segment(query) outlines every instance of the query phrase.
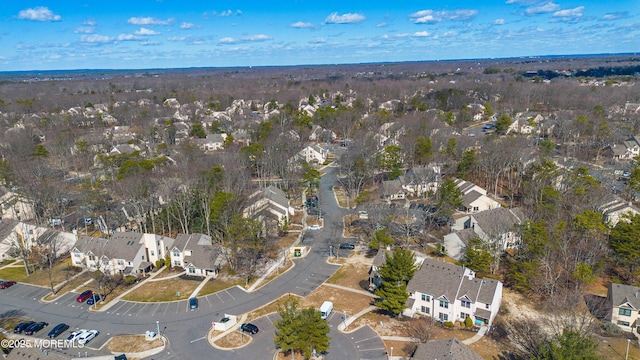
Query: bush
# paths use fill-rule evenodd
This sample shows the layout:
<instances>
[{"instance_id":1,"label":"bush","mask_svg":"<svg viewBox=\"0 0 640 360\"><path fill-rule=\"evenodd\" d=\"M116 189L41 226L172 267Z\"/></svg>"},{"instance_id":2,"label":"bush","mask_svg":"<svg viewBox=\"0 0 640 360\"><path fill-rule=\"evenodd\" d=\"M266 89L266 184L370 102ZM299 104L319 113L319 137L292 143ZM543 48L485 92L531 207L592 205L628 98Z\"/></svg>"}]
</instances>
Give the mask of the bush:
<instances>
[{"instance_id":1,"label":"bush","mask_svg":"<svg viewBox=\"0 0 640 360\"><path fill-rule=\"evenodd\" d=\"M160 268L164 266L165 262L165 260L163 259L158 259L155 264L156 268Z\"/></svg>"},{"instance_id":2,"label":"bush","mask_svg":"<svg viewBox=\"0 0 640 360\"><path fill-rule=\"evenodd\" d=\"M443 324L444 327L449 328L454 328L454 323L450 321L445 321Z\"/></svg>"},{"instance_id":3,"label":"bush","mask_svg":"<svg viewBox=\"0 0 640 360\"><path fill-rule=\"evenodd\" d=\"M471 317L467 317L464 322L464 326L468 328L472 328L473 326L473 320L472 322Z\"/></svg>"},{"instance_id":4,"label":"bush","mask_svg":"<svg viewBox=\"0 0 640 360\"><path fill-rule=\"evenodd\" d=\"M135 283L137 279L137 277L132 275L128 275L126 276L125 277L125 284L127 285L131 285Z\"/></svg>"}]
</instances>

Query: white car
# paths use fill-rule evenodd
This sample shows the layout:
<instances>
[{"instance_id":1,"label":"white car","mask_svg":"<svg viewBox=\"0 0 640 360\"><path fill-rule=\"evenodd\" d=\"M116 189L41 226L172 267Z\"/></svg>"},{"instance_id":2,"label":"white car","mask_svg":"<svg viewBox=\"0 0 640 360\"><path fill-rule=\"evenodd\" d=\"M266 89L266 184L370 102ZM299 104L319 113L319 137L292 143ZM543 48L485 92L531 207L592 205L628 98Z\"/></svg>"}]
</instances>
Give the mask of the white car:
<instances>
[{"instance_id":1,"label":"white car","mask_svg":"<svg viewBox=\"0 0 640 360\"><path fill-rule=\"evenodd\" d=\"M98 335L100 333L96 330L88 330L90 331L86 331L78 337L77 342L78 340L78 344L83 345L87 343Z\"/></svg>"},{"instance_id":2,"label":"white car","mask_svg":"<svg viewBox=\"0 0 640 360\"><path fill-rule=\"evenodd\" d=\"M86 329L81 329L71 333L68 337L67 340L72 341L77 341L80 336L89 331Z\"/></svg>"},{"instance_id":3,"label":"white car","mask_svg":"<svg viewBox=\"0 0 640 360\"><path fill-rule=\"evenodd\" d=\"M311 227L310 225L310 230L319 230L320 228L320 226L318 225L312 225Z\"/></svg>"}]
</instances>

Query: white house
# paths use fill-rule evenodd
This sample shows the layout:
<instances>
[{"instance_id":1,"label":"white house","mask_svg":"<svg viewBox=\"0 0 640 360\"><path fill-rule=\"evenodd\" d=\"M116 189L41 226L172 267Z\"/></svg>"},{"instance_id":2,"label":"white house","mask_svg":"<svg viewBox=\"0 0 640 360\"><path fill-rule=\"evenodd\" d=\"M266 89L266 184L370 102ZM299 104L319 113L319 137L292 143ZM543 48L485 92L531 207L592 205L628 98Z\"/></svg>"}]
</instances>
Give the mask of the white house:
<instances>
[{"instance_id":1,"label":"white house","mask_svg":"<svg viewBox=\"0 0 640 360\"><path fill-rule=\"evenodd\" d=\"M311 144L302 149L298 154L299 156L303 158L306 162L311 163L323 164L327 159L328 154L328 150L316 144Z\"/></svg>"},{"instance_id":2,"label":"white house","mask_svg":"<svg viewBox=\"0 0 640 360\"><path fill-rule=\"evenodd\" d=\"M278 232L280 228L289 222L289 216L294 214L295 210L291 206L289 200L283 191L274 186L270 186L259 190L250 195L248 199L248 205L243 212L243 216L253 218L259 221L262 225L267 234L273 234Z\"/></svg>"},{"instance_id":3,"label":"white house","mask_svg":"<svg viewBox=\"0 0 640 360\"><path fill-rule=\"evenodd\" d=\"M157 260L164 259L173 243L174 239L154 234L140 233L119 232L107 239L81 236L70 252L73 265L92 271L99 270L106 274L115 274L134 275L148 272L154 267Z\"/></svg>"},{"instance_id":4,"label":"white house","mask_svg":"<svg viewBox=\"0 0 640 360\"><path fill-rule=\"evenodd\" d=\"M463 321L469 316L476 325L492 325L501 305L503 284L499 281L492 279L481 279L475 277L475 273L468 268L427 258L406 287L410 294L405 314L409 316L420 314L430 316L442 322L449 321Z\"/></svg>"},{"instance_id":5,"label":"white house","mask_svg":"<svg viewBox=\"0 0 640 360\"><path fill-rule=\"evenodd\" d=\"M454 180L457 188L461 191L463 199L463 205L466 213L474 213L490 209L501 207L500 203L487 196L487 191L473 183L458 179Z\"/></svg>"},{"instance_id":6,"label":"white house","mask_svg":"<svg viewBox=\"0 0 640 360\"><path fill-rule=\"evenodd\" d=\"M524 214L518 208L494 208L467 215L456 220L453 230L471 229L477 238L493 244L498 244L500 248L504 250L508 248L517 247L520 243L520 238L517 230L517 226L523 223L526 219Z\"/></svg>"},{"instance_id":7,"label":"white house","mask_svg":"<svg viewBox=\"0 0 640 360\"><path fill-rule=\"evenodd\" d=\"M639 287L622 284L618 284L610 283L608 289L608 309L607 320L618 326L624 331L633 333L637 335L640 331L640 324L637 322L640 317L640 289Z\"/></svg>"},{"instance_id":8,"label":"white house","mask_svg":"<svg viewBox=\"0 0 640 360\"><path fill-rule=\"evenodd\" d=\"M8 218L25 221L33 219L35 216L34 208L31 202L23 196L18 193L9 190L2 186L0 189L0 219Z\"/></svg>"},{"instance_id":9,"label":"white house","mask_svg":"<svg viewBox=\"0 0 640 360\"><path fill-rule=\"evenodd\" d=\"M195 141L198 145L203 151L213 151L220 150L224 148L224 144L227 137L227 133L218 133L214 134L207 134L206 138L199 139L195 139Z\"/></svg>"},{"instance_id":10,"label":"white house","mask_svg":"<svg viewBox=\"0 0 640 360\"><path fill-rule=\"evenodd\" d=\"M178 234L172 246L169 251L171 262L170 266L183 267L186 271L188 275L205 277L210 276L217 277L218 271L224 264L224 258L222 255L222 249L219 245L214 246L210 236L203 234Z\"/></svg>"},{"instance_id":11,"label":"white house","mask_svg":"<svg viewBox=\"0 0 640 360\"><path fill-rule=\"evenodd\" d=\"M640 214L640 211L633 205L629 202L627 202L615 196L611 196L613 197L606 199L602 205L598 206L598 210L603 214L603 221L608 222L611 226L615 226L626 215L634 216Z\"/></svg>"},{"instance_id":12,"label":"white house","mask_svg":"<svg viewBox=\"0 0 640 360\"><path fill-rule=\"evenodd\" d=\"M424 165L416 166L410 169L402 176L399 179L402 184L402 188L409 194L412 196L427 196L427 194L436 192L439 186L440 182L441 166L438 164L430 164L428 165Z\"/></svg>"}]
</instances>

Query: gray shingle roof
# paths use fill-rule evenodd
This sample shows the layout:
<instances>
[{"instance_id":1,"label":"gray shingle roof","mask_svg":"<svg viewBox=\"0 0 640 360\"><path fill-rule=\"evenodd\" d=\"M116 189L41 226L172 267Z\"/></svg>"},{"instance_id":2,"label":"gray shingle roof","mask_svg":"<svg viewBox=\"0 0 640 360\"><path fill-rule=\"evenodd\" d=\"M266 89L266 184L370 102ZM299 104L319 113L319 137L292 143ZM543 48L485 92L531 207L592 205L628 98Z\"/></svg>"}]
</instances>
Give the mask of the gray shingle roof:
<instances>
[{"instance_id":1,"label":"gray shingle roof","mask_svg":"<svg viewBox=\"0 0 640 360\"><path fill-rule=\"evenodd\" d=\"M611 283L609 286L609 296L611 300L613 306L616 307L628 303L632 305L635 309L640 309L640 288L638 287L622 284L617 284Z\"/></svg>"},{"instance_id":2,"label":"gray shingle roof","mask_svg":"<svg viewBox=\"0 0 640 360\"><path fill-rule=\"evenodd\" d=\"M454 338L431 341L419 344L414 353L411 359L416 360L482 360L482 357L454 337Z\"/></svg>"},{"instance_id":3,"label":"gray shingle roof","mask_svg":"<svg viewBox=\"0 0 640 360\"><path fill-rule=\"evenodd\" d=\"M184 255L184 262L187 264L191 263L198 268L203 269L215 269L218 264L218 258L221 253L220 247L213 245L210 236L203 234L178 234L173 245L182 252L186 250L191 250L191 256Z\"/></svg>"},{"instance_id":4,"label":"gray shingle roof","mask_svg":"<svg viewBox=\"0 0 640 360\"><path fill-rule=\"evenodd\" d=\"M526 218L524 214L519 209L515 208L510 209L508 208L496 208L479 212L471 215L476 221L478 226L487 234L498 233L503 233L513 229L515 224L521 224Z\"/></svg>"},{"instance_id":5,"label":"gray shingle roof","mask_svg":"<svg viewBox=\"0 0 640 360\"><path fill-rule=\"evenodd\" d=\"M412 293L417 291L430 294L437 298L444 296L450 302L455 301L461 279L464 273L463 267L427 258L424 261L421 267L407 285L407 290Z\"/></svg>"},{"instance_id":6,"label":"gray shingle roof","mask_svg":"<svg viewBox=\"0 0 640 360\"><path fill-rule=\"evenodd\" d=\"M481 279L482 283L478 296L477 301L487 304L491 304L492 302L498 286L498 281L494 279L485 278Z\"/></svg>"}]
</instances>

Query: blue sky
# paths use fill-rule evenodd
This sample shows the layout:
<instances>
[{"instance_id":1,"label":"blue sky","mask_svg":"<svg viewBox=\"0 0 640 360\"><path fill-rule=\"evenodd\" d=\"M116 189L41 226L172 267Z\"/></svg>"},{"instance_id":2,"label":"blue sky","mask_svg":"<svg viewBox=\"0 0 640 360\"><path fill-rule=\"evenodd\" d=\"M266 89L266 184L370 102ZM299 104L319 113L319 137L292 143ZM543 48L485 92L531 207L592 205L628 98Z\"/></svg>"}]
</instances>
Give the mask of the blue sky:
<instances>
[{"instance_id":1,"label":"blue sky","mask_svg":"<svg viewBox=\"0 0 640 360\"><path fill-rule=\"evenodd\" d=\"M336 1L283 0L261 1L133 0L124 1L22 0L3 3L0 9L0 71L28 70L124 69L326 64L436 60L578 54L640 52L640 0L558 0L392 1L362 0Z\"/></svg>"}]
</instances>

